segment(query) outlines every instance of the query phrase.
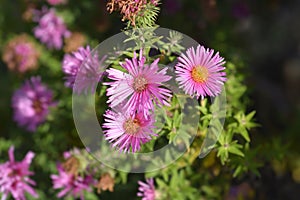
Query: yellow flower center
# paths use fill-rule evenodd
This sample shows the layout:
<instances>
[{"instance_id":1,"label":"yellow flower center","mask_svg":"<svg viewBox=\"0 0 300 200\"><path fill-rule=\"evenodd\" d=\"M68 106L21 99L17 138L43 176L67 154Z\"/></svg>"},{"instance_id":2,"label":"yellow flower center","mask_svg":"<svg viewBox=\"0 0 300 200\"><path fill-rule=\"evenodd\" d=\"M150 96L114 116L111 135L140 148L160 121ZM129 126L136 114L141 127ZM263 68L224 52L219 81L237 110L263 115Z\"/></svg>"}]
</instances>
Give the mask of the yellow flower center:
<instances>
[{"instance_id":1,"label":"yellow flower center","mask_svg":"<svg viewBox=\"0 0 300 200\"><path fill-rule=\"evenodd\" d=\"M191 76L194 81L198 83L204 83L207 79L209 75L207 68L199 65L198 65L194 67L191 72Z\"/></svg>"},{"instance_id":2,"label":"yellow flower center","mask_svg":"<svg viewBox=\"0 0 300 200\"><path fill-rule=\"evenodd\" d=\"M141 92L146 89L148 83L146 79L144 77L140 76L139 76L135 78L133 82L133 86L132 84L133 89L137 92Z\"/></svg>"},{"instance_id":3,"label":"yellow flower center","mask_svg":"<svg viewBox=\"0 0 300 200\"><path fill-rule=\"evenodd\" d=\"M127 119L123 125L123 127L126 133L128 134L135 135L140 129L140 121L137 119L128 119L128 121Z\"/></svg>"}]
</instances>

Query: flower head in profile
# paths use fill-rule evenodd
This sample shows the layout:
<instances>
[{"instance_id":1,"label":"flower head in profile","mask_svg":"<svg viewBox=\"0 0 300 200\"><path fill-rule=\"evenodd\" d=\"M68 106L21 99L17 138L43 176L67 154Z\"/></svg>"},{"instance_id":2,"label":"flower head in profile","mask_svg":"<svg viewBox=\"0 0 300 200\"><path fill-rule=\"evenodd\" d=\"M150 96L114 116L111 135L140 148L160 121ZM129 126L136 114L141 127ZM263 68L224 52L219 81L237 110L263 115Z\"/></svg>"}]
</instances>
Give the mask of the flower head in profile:
<instances>
[{"instance_id":1,"label":"flower head in profile","mask_svg":"<svg viewBox=\"0 0 300 200\"><path fill-rule=\"evenodd\" d=\"M29 168L33 158L34 158L34 153L30 151L30 152L27 153L25 157L21 162L15 161L14 154L14 146L10 147L8 154L9 156L9 161L6 162L2 164L0 164L0 192L2 195L2 200L6 200L10 194L14 199L19 200L24 200L26 199L24 193L26 192L30 194L32 196L36 198L38 197L38 195L32 187L35 183L34 181L29 178L29 176L33 175L33 172L29 171Z\"/></svg>"},{"instance_id":2,"label":"flower head in profile","mask_svg":"<svg viewBox=\"0 0 300 200\"><path fill-rule=\"evenodd\" d=\"M155 200L155 189L154 182L153 178L151 178L146 180L146 183L141 181L138 181L139 187L139 192L137 194L138 197L142 197L142 200Z\"/></svg>"},{"instance_id":3,"label":"flower head in profile","mask_svg":"<svg viewBox=\"0 0 300 200\"><path fill-rule=\"evenodd\" d=\"M142 112L146 115L149 114L149 110L154 110L154 103L159 106L164 105L169 105L168 100L172 96L171 91L161 86L164 83L171 79L171 76L166 75L167 71L167 67L159 71L158 63L160 59L156 59L151 65L145 64L147 58L142 55L142 50L138 59L135 52L134 57L132 60L126 59L125 62L120 64L128 73L125 73L117 69L111 68L107 70L109 80L110 78L114 82L105 83L106 85L110 85L111 87L107 89L107 96L109 96L108 102L112 108L118 105L122 102L127 101L123 108L133 112L137 111Z\"/></svg>"},{"instance_id":4,"label":"flower head in profile","mask_svg":"<svg viewBox=\"0 0 300 200\"><path fill-rule=\"evenodd\" d=\"M81 47L76 51L70 54L65 54L62 64L62 69L65 74L65 86L68 87L73 88L75 92L79 94L83 92L87 93L90 90L92 94L95 92L97 85L101 79L104 71L103 63L107 56L104 56L99 62L97 54L92 54L91 50L89 46L85 48Z\"/></svg>"},{"instance_id":5,"label":"flower head in profile","mask_svg":"<svg viewBox=\"0 0 300 200\"><path fill-rule=\"evenodd\" d=\"M3 60L7 65L10 70L15 71L21 73L37 68L39 53L35 46L34 45L29 39L27 35L23 34L16 37L9 41L7 45L4 47Z\"/></svg>"},{"instance_id":6,"label":"flower head in profile","mask_svg":"<svg viewBox=\"0 0 300 200\"><path fill-rule=\"evenodd\" d=\"M36 11L35 15L35 21L39 22L38 23L38 26L34 28L34 34L36 38L40 39L40 40L43 44L47 45L48 48L61 49L63 45L63 39L70 36L70 32L68 31L66 26L64 23L63 19L57 16L54 9L50 9L45 8L44 7L42 11Z\"/></svg>"},{"instance_id":7,"label":"flower head in profile","mask_svg":"<svg viewBox=\"0 0 300 200\"><path fill-rule=\"evenodd\" d=\"M215 96L221 93L222 87L226 79L226 73L222 71L226 68L222 66L225 63L224 58L220 57L218 52L214 55L214 50L206 49L202 46L198 45L196 51L193 47L187 50L186 54L182 54L178 59L179 61L175 68L175 72L177 75L176 81L178 81L181 89L182 87L186 94L188 94L192 96L195 95L198 97Z\"/></svg>"},{"instance_id":8,"label":"flower head in profile","mask_svg":"<svg viewBox=\"0 0 300 200\"><path fill-rule=\"evenodd\" d=\"M14 119L18 124L20 126L25 127L29 131L35 131L38 125L39 125L45 121L49 113L49 108L57 104L53 100L53 95L52 91L47 88L41 81L41 77L32 77L31 79L26 81L24 85L13 94L12 101L12 105L14 113Z\"/></svg>"},{"instance_id":9,"label":"flower head in profile","mask_svg":"<svg viewBox=\"0 0 300 200\"><path fill-rule=\"evenodd\" d=\"M154 124L154 120L153 116L148 116L146 119L143 113L131 114L128 111L120 109L120 110L113 111L109 110L104 114L104 118L105 122L103 123L104 133L106 138L109 142L113 143L112 147L117 147L121 151L128 152L132 151L133 153L139 151L141 147L141 145L151 140L152 136L158 136L153 132Z\"/></svg>"},{"instance_id":10,"label":"flower head in profile","mask_svg":"<svg viewBox=\"0 0 300 200\"><path fill-rule=\"evenodd\" d=\"M149 3L153 4L155 7L158 3L158 0L114 0L108 0L107 5L107 10L111 13L114 11L119 11L123 16L122 20L129 20L132 24L134 27L136 17L141 13L139 12L146 8L146 5Z\"/></svg>"},{"instance_id":11,"label":"flower head in profile","mask_svg":"<svg viewBox=\"0 0 300 200\"><path fill-rule=\"evenodd\" d=\"M53 188L56 189L62 189L57 195L58 198L60 198L67 195L70 195L74 197L79 197L83 200L84 196L83 192L86 191L91 192L92 190L91 185L95 185L95 182L91 175L84 175L86 176L79 175L75 175L71 173L66 172L62 165L59 164L57 165L58 175L51 175L51 177L53 184Z\"/></svg>"}]
</instances>

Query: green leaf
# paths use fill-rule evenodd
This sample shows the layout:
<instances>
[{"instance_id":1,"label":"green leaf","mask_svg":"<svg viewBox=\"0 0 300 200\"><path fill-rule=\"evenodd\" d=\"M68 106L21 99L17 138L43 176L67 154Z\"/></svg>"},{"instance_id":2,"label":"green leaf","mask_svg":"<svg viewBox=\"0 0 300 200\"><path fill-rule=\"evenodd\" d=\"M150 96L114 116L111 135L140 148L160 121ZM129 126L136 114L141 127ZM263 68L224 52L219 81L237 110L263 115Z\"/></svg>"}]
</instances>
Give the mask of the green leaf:
<instances>
[{"instance_id":1,"label":"green leaf","mask_svg":"<svg viewBox=\"0 0 300 200\"><path fill-rule=\"evenodd\" d=\"M230 146L228 149L229 152L233 154L238 155L242 157L244 157L244 153L237 147L237 145L233 146ZM241 149L241 146L240 147Z\"/></svg>"}]
</instances>

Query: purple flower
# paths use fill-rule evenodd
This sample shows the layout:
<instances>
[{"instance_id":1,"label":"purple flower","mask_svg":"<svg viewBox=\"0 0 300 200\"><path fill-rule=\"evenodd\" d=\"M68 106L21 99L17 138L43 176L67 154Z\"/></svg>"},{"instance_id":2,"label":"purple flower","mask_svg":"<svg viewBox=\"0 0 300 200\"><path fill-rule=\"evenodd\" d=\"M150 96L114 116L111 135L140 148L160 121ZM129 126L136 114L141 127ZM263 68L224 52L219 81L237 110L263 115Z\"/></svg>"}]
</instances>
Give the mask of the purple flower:
<instances>
[{"instance_id":1,"label":"purple flower","mask_svg":"<svg viewBox=\"0 0 300 200\"><path fill-rule=\"evenodd\" d=\"M32 77L31 79L26 81L24 85L13 94L12 101L12 105L14 113L14 119L18 124L20 126L25 127L29 131L35 131L38 125L44 122L49 112L49 107L56 104L52 101L53 97L52 91L47 88L46 86L41 83L41 77Z\"/></svg>"},{"instance_id":2,"label":"purple flower","mask_svg":"<svg viewBox=\"0 0 300 200\"><path fill-rule=\"evenodd\" d=\"M226 73L222 71L226 68L222 66L225 63L224 58L220 57L218 52L214 55L214 50L206 49L202 46L198 45L195 51L194 47L190 48L186 51L186 55L182 54L178 59L179 61L175 68L175 72L177 75L176 81L180 82L179 83L179 87L183 88L186 94L193 96L195 93L197 97L212 96L216 96L221 92L222 86L226 80Z\"/></svg>"},{"instance_id":3,"label":"purple flower","mask_svg":"<svg viewBox=\"0 0 300 200\"><path fill-rule=\"evenodd\" d=\"M95 182L91 175L86 175L85 177L78 175L77 176L73 174L69 173L66 172L60 164L58 166L57 164L58 173L60 174L56 175L51 175L51 177L53 184L53 188L56 189L62 189L57 195L58 198L60 198L67 195L70 195L77 198L79 195L82 200L84 199L84 195L83 192L85 191L92 192L91 185L95 184Z\"/></svg>"},{"instance_id":4,"label":"purple flower","mask_svg":"<svg viewBox=\"0 0 300 200\"><path fill-rule=\"evenodd\" d=\"M112 147L118 147L119 151L129 152L130 148L133 153L140 150L141 145L151 140L151 136L158 136L153 131L155 121L153 116L149 116L145 118L143 113L131 114L127 111L121 109L114 112L109 110L104 114L104 121L103 128L107 129L104 131L106 138L109 142L113 143Z\"/></svg>"},{"instance_id":5,"label":"purple flower","mask_svg":"<svg viewBox=\"0 0 300 200\"><path fill-rule=\"evenodd\" d=\"M62 64L62 71L66 74L65 79L65 86L68 87L73 88L75 92L79 94L83 92L87 93L89 89L93 94L95 91L98 83L101 79L104 69L102 65L106 57L105 55L99 62L97 54L92 55L91 50L89 46L85 48L81 47L76 51L70 54L65 54Z\"/></svg>"},{"instance_id":6,"label":"purple flower","mask_svg":"<svg viewBox=\"0 0 300 200\"><path fill-rule=\"evenodd\" d=\"M142 200L155 200L155 189L154 182L153 178L151 178L146 180L146 183L142 182L143 181L138 181L139 187L139 192L137 194L138 197L142 197Z\"/></svg>"},{"instance_id":7,"label":"purple flower","mask_svg":"<svg viewBox=\"0 0 300 200\"><path fill-rule=\"evenodd\" d=\"M34 174L32 173L34 172L29 171L29 167L31 163L34 156L34 153L30 151L26 155L24 159L20 162L15 161L14 156L14 148L13 146L9 149L8 153L9 157L9 161L6 162L2 164L0 164L0 193L2 193L2 197L1 200L6 200L9 194L11 194L14 199L19 200L25 200L25 196L24 193L25 191L37 199L38 195L35 191L31 186L31 185L35 185L35 182L28 177Z\"/></svg>"},{"instance_id":8,"label":"purple flower","mask_svg":"<svg viewBox=\"0 0 300 200\"><path fill-rule=\"evenodd\" d=\"M172 78L167 75L167 67L159 71L158 63L160 59L156 59L151 65L145 64L147 58L142 55L142 50L140 52L139 60L137 57L135 52L134 54L134 58L130 60L126 58L125 63L119 64L129 73L125 73L117 69L112 68L107 70L108 76L114 82L105 83L106 85L110 85L111 87L107 89L107 96L109 96L108 102L112 108L123 102L127 101L123 108L127 109L133 112L137 111L142 112L146 115L145 116L149 114L149 110L154 110L154 103L159 106L164 105L169 105L168 100L172 95L170 90L162 87L162 83L166 82Z\"/></svg>"},{"instance_id":9,"label":"purple flower","mask_svg":"<svg viewBox=\"0 0 300 200\"><path fill-rule=\"evenodd\" d=\"M54 9L51 9L43 8L42 11L36 11L36 13L35 20L39 23L37 27L34 28L34 34L42 43L46 44L48 48L52 49L53 48L57 49L61 49L63 44L63 39L70 36L70 32L67 29L63 21L63 19L57 16Z\"/></svg>"}]
</instances>

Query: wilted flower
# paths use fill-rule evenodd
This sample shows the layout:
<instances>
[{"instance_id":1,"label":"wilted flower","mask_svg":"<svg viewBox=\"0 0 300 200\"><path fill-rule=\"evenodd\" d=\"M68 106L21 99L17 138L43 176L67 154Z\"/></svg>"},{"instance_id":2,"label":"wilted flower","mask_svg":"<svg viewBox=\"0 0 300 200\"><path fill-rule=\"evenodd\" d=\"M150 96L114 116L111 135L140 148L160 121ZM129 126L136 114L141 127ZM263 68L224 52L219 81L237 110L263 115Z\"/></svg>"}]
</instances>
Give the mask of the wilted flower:
<instances>
[{"instance_id":1,"label":"wilted flower","mask_svg":"<svg viewBox=\"0 0 300 200\"><path fill-rule=\"evenodd\" d=\"M109 78L115 81L104 84L112 86L107 89L107 96L109 96L108 102L111 107L115 107L122 102L127 101L123 108L127 109L130 112L135 112L136 110L145 114L145 116L149 114L149 110L154 110L154 103L158 105L169 105L168 100L172 95L170 90L162 87L162 83L166 82L172 78L167 75L167 67L159 71L158 63L160 59L156 59L151 65L145 64L146 58L142 55L142 51L140 51L140 55L138 60L136 53L134 53L134 58L130 60L126 58L125 63L119 64L129 73L125 73L119 70L113 68L107 69L108 77Z\"/></svg>"},{"instance_id":2,"label":"wilted flower","mask_svg":"<svg viewBox=\"0 0 300 200\"><path fill-rule=\"evenodd\" d=\"M24 159L20 162L15 161L14 154L14 146L10 147L8 154L9 156L9 161L6 162L2 164L0 164L0 192L2 196L1 200L6 200L9 194L11 194L14 199L19 200L24 200L26 199L24 193L26 192L30 194L32 196L36 198L38 197L38 195L35 191L31 186L31 185L35 185L35 182L28 177L34 174L30 170L29 172L29 168L31 163L34 156L34 153L30 151L26 155Z\"/></svg>"},{"instance_id":3,"label":"wilted flower","mask_svg":"<svg viewBox=\"0 0 300 200\"><path fill-rule=\"evenodd\" d=\"M107 4L107 9L110 13L114 11L119 11L123 16L122 20L130 20L133 26L135 25L135 20L141 10L145 9L146 6L149 2L156 6L158 3L158 1L156 0L150 0L152 1L144 0L109 0Z\"/></svg>"},{"instance_id":4,"label":"wilted flower","mask_svg":"<svg viewBox=\"0 0 300 200\"><path fill-rule=\"evenodd\" d=\"M78 172L80 165L79 159L74 156L72 156L68 158L62 165L63 168L65 172L66 172L73 175L77 176L78 174Z\"/></svg>"},{"instance_id":5,"label":"wilted flower","mask_svg":"<svg viewBox=\"0 0 300 200\"><path fill-rule=\"evenodd\" d=\"M154 120L153 116L148 116L146 120L143 113L131 114L127 111L121 109L114 112L109 110L104 114L104 118L105 122L103 124L103 128L105 128L104 133L106 138L109 142L113 143L112 147L118 147L119 151L129 152L130 148L133 153L140 150L141 145L151 140L151 136L158 136L153 132L154 124Z\"/></svg>"},{"instance_id":6,"label":"wilted flower","mask_svg":"<svg viewBox=\"0 0 300 200\"><path fill-rule=\"evenodd\" d=\"M97 188L97 192L100 193L102 192L100 191L103 191L110 190L108 191L113 192L114 188L114 180L109 173L104 173L101 177L99 181L98 182L95 187Z\"/></svg>"},{"instance_id":7,"label":"wilted flower","mask_svg":"<svg viewBox=\"0 0 300 200\"><path fill-rule=\"evenodd\" d=\"M23 73L29 70L31 70L37 68L38 64L39 53L34 45L29 39L27 35L23 34L16 37L9 41L7 45L4 48L3 56L3 60L7 65L9 69L20 73Z\"/></svg>"},{"instance_id":8,"label":"wilted flower","mask_svg":"<svg viewBox=\"0 0 300 200\"><path fill-rule=\"evenodd\" d=\"M226 68L222 66L225 63L224 58L220 57L218 51L214 56L214 50L206 49L202 46L198 45L196 51L194 47L187 49L186 55L182 54L178 59L179 61L175 68L175 72L177 76L176 80L179 82L180 87L184 89L185 93L193 96L195 93L197 97L211 96L215 96L219 94L222 90L222 86L226 80L226 73L222 71Z\"/></svg>"},{"instance_id":9,"label":"wilted flower","mask_svg":"<svg viewBox=\"0 0 300 200\"><path fill-rule=\"evenodd\" d=\"M76 198L77 197L81 197L79 198L84 199L84 195L83 192L86 191L90 192L92 191L91 187L95 182L91 175L80 176L80 175L75 176L74 174L67 173L61 165L57 165L58 175L51 175L51 177L53 184L53 188L56 189L62 189L57 195L58 198L60 198L67 195L70 195Z\"/></svg>"},{"instance_id":10,"label":"wilted flower","mask_svg":"<svg viewBox=\"0 0 300 200\"><path fill-rule=\"evenodd\" d=\"M71 54L65 54L62 64L62 71L66 74L65 79L66 79L65 86L68 87L73 88L76 93L80 93L84 92L87 93L89 89L93 93L95 92L97 85L101 79L103 74L104 68L102 65L107 56L104 56L99 62L97 54L92 54L89 45L85 48L81 47L76 51Z\"/></svg>"},{"instance_id":11,"label":"wilted flower","mask_svg":"<svg viewBox=\"0 0 300 200\"><path fill-rule=\"evenodd\" d=\"M73 32L70 37L66 38L65 39L65 43L64 50L67 54L68 53L75 51L79 48L85 44L86 40L86 38L82 33L78 32Z\"/></svg>"},{"instance_id":12,"label":"wilted flower","mask_svg":"<svg viewBox=\"0 0 300 200\"><path fill-rule=\"evenodd\" d=\"M137 194L138 197L142 197L142 200L155 200L155 189L154 182L153 178L151 178L146 180L146 183L142 182L143 181L138 181L139 187L139 192Z\"/></svg>"},{"instance_id":13,"label":"wilted flower","mask_svg":"<svg viewBox=\"0 0 300 200\"><path fill-rule=\"evenodd\" d=\"M14 119L18 124L20 126L25 127L29 131L35 131L38 125L44 122L49 113L49 107L54 106L53 97L52 91L48 89L45 85L42 84L40 77L32 77L31 79L26 81L24 85L13 94L12 101L12 105L14 112Z\"/></svg>"},{"instance_id":14,"label":"wilted flower","mask_svg":"<svg viewBox=\"0 0 300 200\"><path fill-rule=\"evenodd\" d=\"M57 16L54 9L50 9L44 8L43 9L42 11L36 11L35 21L39 23L37 27L34 28L34 34L42 43L46 44L48 48L50 48L61 49L63 44L63 38L71 36L70 35L70 33L64 23L63 19Z\"/></svg>"},{"instance_id":15,"label":"wilted flower","mask_svg":"<svg viewBox=\"0 0 300 200\"><path fill-rule=\"evenodd\" d=\"M33 19L36 7L36 4L32 2L33 3L28 3L26 4L26 8L24 12L22 14L22 19L27 22L33 21L31 20Z\"/></svg>"}]
</instances>

